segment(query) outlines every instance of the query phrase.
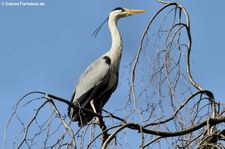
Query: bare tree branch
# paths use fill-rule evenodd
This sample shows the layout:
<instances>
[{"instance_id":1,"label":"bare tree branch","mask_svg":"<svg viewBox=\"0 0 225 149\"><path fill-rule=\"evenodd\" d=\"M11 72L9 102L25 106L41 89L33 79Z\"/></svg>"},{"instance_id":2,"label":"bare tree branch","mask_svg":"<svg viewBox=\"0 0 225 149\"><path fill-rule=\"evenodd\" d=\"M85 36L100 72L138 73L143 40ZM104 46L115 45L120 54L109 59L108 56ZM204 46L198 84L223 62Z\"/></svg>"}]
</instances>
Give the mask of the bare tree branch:
<instances>
[{"instance_id":1,"label":"bare tree branch","mask_svg":"<svg viewBox=\"0 0 225 149\"><path fill-rule=\"evenodd\" d=\"M92 111L75 105L66 99L50 94L38 91L29 93L23 96L16 104L5 128L3 148L7 148L7 145L12 144L14 148L20 148L24 147L31 148L38 146L40 148L98 148L101 146L103 148L131 148L132 143L129 139L129 135L135 133L137 139L139 148L160 148L167 143L169 148L193 148L197 146L199 149L208 148L224 147L221 141L225 141L225 104L220 102L216 101L212 92L203 88L193 79L191 71L191 62L190 57L191 53L192 41L189 16L184 6L179 3L159 0L158 2L163 5L150 19L143 33L135 56L126 67L124 74L129 74L127 81L129 93L126 100L122 99L124 106L120 107L114 112L103 109L103 114L99 114ZM93 115L99 119L99 123L96 123L94 119L89 123L81 128L77 128L69 119L66 114L68 105L78 110ZM15 131L15 136L7 136L8 131ZM13 129L14 124L18 125L18 130ZM24 117L23 113L27 113L28 117ZM7 138L14 138L12 141Z\"/></svg>"}]
</instances>

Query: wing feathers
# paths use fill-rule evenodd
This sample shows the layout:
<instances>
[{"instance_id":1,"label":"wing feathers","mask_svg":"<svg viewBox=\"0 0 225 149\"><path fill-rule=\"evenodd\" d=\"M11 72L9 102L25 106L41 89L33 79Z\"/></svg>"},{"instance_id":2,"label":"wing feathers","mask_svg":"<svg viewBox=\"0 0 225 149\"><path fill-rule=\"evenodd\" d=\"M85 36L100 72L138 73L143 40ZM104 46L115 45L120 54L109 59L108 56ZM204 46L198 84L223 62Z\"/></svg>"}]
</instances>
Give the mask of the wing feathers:
<instances>
[{"instance_id":1,"label":"wing feathers","mask_svg":"<svg viewBox=\"0 0 225 149\"><path fill-rule=\"evenodd\" d=\"M95 61L85 70L81 76L79 81L78 82L75 90L71 100L73 103L84 108L88 108L88 109L92 110L89 103L92 99L96 99L103 100L102 106L107 102L112 93L115 89L117 82L118 78L111 80L109 79L113 76L111 76L111 70L110 68L111 60L109 57L105 56ZM95 116L89 116L84 113L80 115L77 114L80 112L69 107L68 110L68 114L72 121L78 121L82 118L81 122L78 123L83 123L85 124L93 118ZM111 88L109 90L109 83L110 81L110 86ZM99 100L97 104L99 104Z\"/></svg>"}]
</instances>

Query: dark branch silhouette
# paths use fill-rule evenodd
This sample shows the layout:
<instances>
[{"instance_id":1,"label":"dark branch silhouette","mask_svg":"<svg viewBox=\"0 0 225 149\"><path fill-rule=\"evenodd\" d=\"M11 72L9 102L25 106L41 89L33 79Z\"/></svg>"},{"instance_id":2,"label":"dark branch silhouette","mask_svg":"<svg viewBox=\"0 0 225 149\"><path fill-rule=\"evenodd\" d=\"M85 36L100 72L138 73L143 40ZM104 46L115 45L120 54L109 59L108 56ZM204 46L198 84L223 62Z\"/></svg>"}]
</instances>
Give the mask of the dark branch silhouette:
<instances>
[{"instance_id":1,"label":"dark branch silhouette","mask_svg":"<svg viewBox=\"0 0 225 149\"><path fill-rule=\"evenodd\" d=\"M135 56L124 70L130 74L127 78L129 86L129 92L126 99L119 99L124 102L115 112L104 110L102 115L72 104L69 100L48 93L40 92L31 92L22 97L16 104L6 126L4 137L4 148L12 144L14 148L19 148L26 147L31 148L38 145L41 148L59 148L63 147L76 148L106 148L109 146L121 148L125 148L133 144L129 139L130 132L135 132L137 140L140 148L158 148L167 143L168 147L173 148L193 148L197 146L199 149L214 148L220 148L224 147L221 141L225 141L225 131L224 127L225 117L225 108L224 103L216 101L212 92L200 86L192 76L190 59L192 43L190 19L185 7L178 3L158 0L163 6L152 16L143 32L137 52ZM69 105L78 111L83 111L100 119L100 124L96 123L94 118L90 123L81 128L76 127L65 114ZM14 131L14 122L19 125L14 136L7 136L9 131ZM30 117L26 118L23 115L25 110L29 111ZM13 140L8 140L8 138L13 138Z\"/></svg>"}]
</instances>

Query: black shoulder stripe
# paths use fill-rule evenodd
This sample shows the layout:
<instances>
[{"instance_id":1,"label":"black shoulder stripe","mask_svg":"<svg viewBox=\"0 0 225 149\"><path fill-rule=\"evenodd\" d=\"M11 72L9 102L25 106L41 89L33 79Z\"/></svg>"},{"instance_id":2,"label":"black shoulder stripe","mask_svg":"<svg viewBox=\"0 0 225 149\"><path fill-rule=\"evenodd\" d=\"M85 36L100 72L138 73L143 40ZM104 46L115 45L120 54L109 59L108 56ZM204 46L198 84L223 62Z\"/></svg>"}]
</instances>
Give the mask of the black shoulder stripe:
<instances>
[{"instance_id":1,"label":"black shoulder stripe","mask_svg":"<svg viewBox=\"0 0 225 149\"><path fill-rule=\"evenodd\" d=\"M103 59L105 60L106 64L110 65L111 64L111 60L108 56L104 56Z\"/></svg>"}]
</instances>

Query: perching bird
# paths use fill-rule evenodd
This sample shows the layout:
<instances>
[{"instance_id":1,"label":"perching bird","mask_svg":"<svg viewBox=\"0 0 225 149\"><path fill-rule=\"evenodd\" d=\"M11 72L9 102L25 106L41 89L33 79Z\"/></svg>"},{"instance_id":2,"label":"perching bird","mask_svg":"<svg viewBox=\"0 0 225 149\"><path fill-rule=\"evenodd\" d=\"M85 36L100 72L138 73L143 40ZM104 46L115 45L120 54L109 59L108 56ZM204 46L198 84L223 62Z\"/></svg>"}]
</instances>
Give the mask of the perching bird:
<instances>
[{"instance_id":1,"label":"perching bird","mask_svg":"<svg viewBox=\"0 0 225 149\"><path fill-rule=\"evenodd\" d=\"M71 101L74 105L93 111L93 112L101 114L103 106L104 106L116 88L118 83L119 68L122 52L122 41L120 33L117 27L117 21L121 18L133 15L133 14L145 12L145 10L131 10L124 8L118 7L113 10L109 15L108 19L108 23L109 29L111 33L112 42L111 49L106 53L92 63L87 68L83 73L80 78L78 82L72 97ZM75 109L69 106L68 111L68 115L71 121L78 121L78 126L83 126L89 122L94 118L94 115L87 113L81 109Z\"/></svg>"}]
</instances>

